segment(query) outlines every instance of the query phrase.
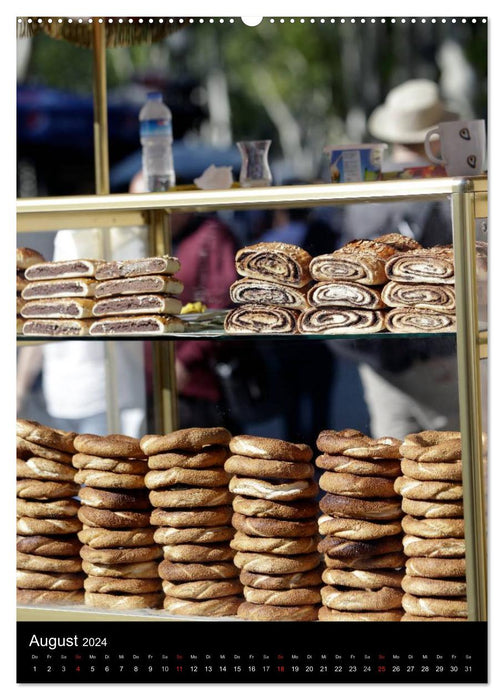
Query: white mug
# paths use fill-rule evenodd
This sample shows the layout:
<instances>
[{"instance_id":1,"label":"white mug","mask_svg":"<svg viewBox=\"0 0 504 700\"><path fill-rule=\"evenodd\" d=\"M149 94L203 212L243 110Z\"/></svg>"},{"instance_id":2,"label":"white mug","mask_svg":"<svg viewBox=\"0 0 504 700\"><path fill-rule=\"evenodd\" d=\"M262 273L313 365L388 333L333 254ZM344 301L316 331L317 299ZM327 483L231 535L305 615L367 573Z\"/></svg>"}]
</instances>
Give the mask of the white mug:
<instances>
[{"instance_id":1,"label":"white mug","mask_svg":"<svg viewBox=\"0 0 504 700\"><path fill-rule=\"evenodd\" d=\"M427 132L424 143L427 156L432 162L444 166L449 176L480 175L484 170L486 143L485 120L472 120L470 121L456 121L442 122ZM432 153L430 141L433 135L438 135L441 142L442 158L438 158Z\"/></svg>"}]
</instances>

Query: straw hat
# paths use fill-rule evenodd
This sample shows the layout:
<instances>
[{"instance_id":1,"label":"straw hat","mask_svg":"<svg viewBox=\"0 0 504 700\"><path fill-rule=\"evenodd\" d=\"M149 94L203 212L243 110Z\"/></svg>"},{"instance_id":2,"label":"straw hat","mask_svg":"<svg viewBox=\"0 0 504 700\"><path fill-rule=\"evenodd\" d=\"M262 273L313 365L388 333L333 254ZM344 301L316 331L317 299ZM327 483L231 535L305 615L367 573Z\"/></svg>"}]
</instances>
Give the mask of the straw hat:
<instances>
[{"instance_id":1,"label":"straw hat","mask_svg":"<svg viewBox=\"0 0 504 700\"><path fill-rule=\"evenodd\" d=\"M391 90L386 97L385 102L374 110L368 119L368 130L375 138L392 143L422 143L428 130L441 122L458 119L458 115L447 110L440 98L438 85L433 81L426 79L414 79L405 82Z\"/></svg>"}]
</instances>

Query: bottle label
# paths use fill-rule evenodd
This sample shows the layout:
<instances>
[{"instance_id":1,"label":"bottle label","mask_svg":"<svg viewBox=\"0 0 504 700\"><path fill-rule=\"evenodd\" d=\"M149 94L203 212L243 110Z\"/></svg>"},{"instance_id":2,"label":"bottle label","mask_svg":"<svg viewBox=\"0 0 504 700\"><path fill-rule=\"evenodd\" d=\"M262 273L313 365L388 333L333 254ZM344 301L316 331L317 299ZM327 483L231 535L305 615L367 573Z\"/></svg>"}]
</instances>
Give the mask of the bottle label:
<instances>
[{"instance_id":1,"label":"bottle label","mask_svg":"<svg viewBox=\"0 0 504 700\"><path fill-rule=\"evenodd\" d=\"M172 125L170 120L164 119L150 119L140 121L140 137L163 136L172 136Z\"/></svg>"}]
</instances>

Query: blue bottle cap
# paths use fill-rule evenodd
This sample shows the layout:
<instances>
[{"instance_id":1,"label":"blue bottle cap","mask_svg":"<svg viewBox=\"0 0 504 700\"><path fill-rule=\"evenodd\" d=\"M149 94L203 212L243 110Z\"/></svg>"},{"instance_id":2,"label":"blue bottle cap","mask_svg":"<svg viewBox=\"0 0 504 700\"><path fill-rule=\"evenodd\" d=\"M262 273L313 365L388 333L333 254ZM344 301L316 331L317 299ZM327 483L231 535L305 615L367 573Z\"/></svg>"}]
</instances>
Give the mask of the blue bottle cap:
<instances>
[{"instance_id":1,"label":"blue bottle cap","mask_svg":"<svg viewBox=\"0 0 504 700\"><path fill-rule=\"evenodd\" d=\"M147 99L152 100L161 100L162 98L162 93L159 91L152 91L147 93Z\"/></svg>"}]
</instances>

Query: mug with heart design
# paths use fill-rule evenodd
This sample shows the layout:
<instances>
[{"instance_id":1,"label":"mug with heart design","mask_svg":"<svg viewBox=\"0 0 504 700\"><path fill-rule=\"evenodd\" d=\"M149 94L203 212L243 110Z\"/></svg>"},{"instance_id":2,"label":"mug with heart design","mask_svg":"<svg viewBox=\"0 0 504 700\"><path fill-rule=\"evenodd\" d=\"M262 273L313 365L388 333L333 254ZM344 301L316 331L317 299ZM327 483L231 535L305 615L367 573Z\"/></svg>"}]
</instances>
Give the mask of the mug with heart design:
<instances>
[{"instance_id":1,"label":"mug with heart design","mask_svg":"<svg viewBox=\"0 0 504 700\"><path fill-rule=\"evenodd\" d=\"M444 166L449 176L458 176L477 175L484 172L486 144L485 120L470 120L468 121L454 121L442 122L427 132L424 143L427 156L432 162ZM440 138L442 158L439 158L433 154L431 146L431 138L436 135Z\"/></svg>"}]
</instances>

